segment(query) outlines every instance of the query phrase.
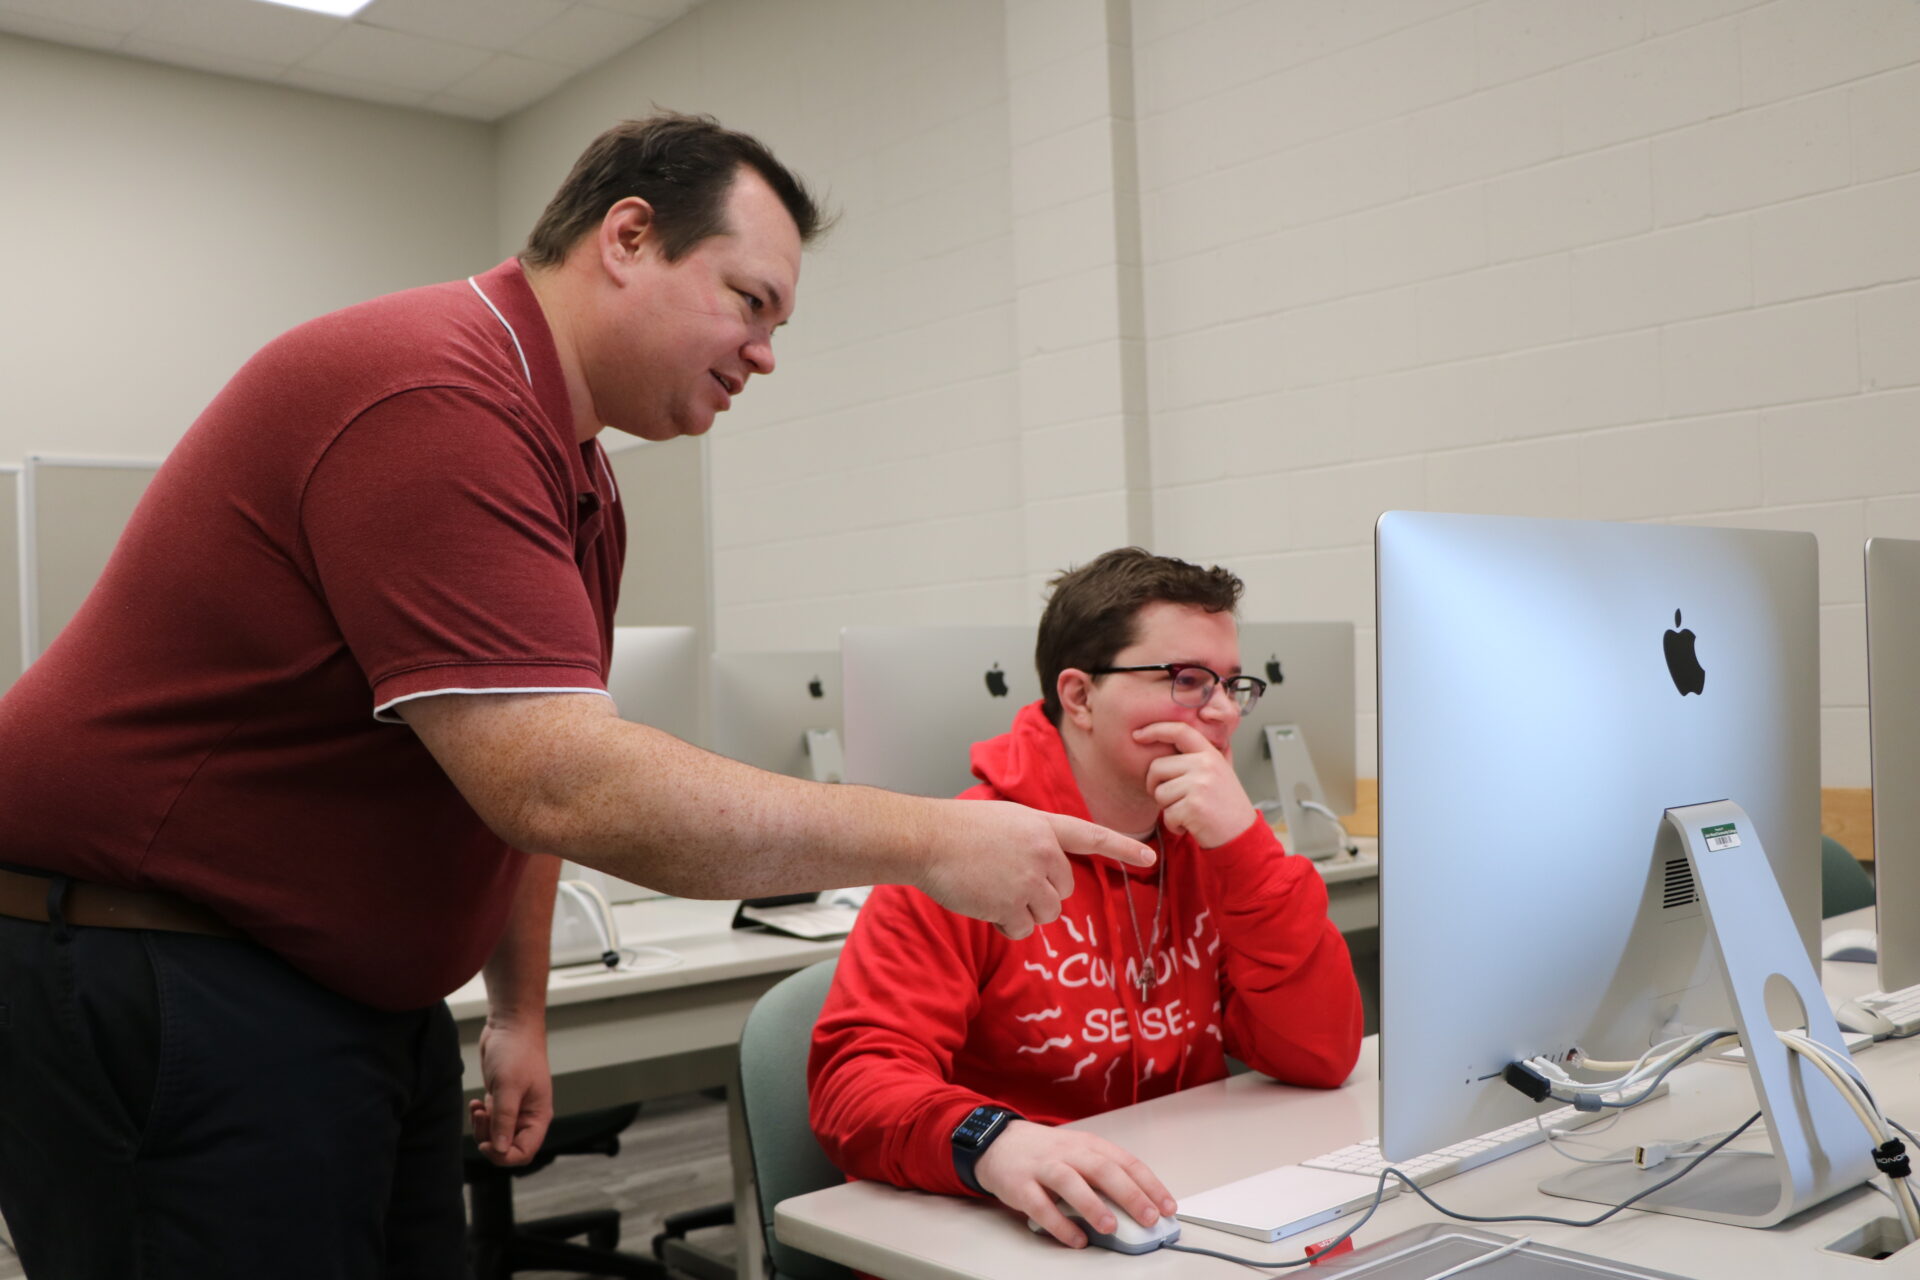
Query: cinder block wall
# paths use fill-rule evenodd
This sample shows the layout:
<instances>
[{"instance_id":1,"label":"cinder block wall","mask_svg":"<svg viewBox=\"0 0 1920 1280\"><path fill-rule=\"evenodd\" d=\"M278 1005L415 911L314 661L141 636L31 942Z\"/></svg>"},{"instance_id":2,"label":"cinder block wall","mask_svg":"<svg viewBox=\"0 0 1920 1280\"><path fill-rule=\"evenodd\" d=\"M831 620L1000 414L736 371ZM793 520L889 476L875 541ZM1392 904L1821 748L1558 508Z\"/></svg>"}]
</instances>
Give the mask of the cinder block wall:
<instances>
[{"instance_id":1,"label":"cinder block wall","mask_svg":"<svg viewBox=\"0 0 1920 1280\"><path fill-rule=\"evenodd\" d=\"M846 218L804 270L799 317L780 343L781 372L750 391L710 438L716 643L730 649L828 647L845 623L1019 621L1036 616L1046 570L1124 540L1235 566L1250 580L1249 616L1349 618L1360 624L1361 772L1373 772L1371 522L1398 507L1810 529L1822 540L1826 784L1867 784L1861 541L1920 533L1920 7L1907 0L963 0L959 2L708 0L675 26L504 126L500 156L504 247L510 249L578 146L604 123L654 101L712 111L759 133L829 189Z\"/></svg>"},{"instance_id":2,"label":"cinder block wall","mask_svg":"<svg viewBox=\"0 0 1920 1280\"><path fill-rule=\"evenodd\" d=\"M1380 510L1397 507L1812 530L1822 542L1823 745L1827 786L1868 784L1861 545L1869 534L1920 537L1920 176L1920 8L1897 0L1436 0L1370 4L1199 4L1141 0L1134 4L1156 534L1163 547L1236 564L1252 581L1251 611L1355 618L1360 636L1363 769L1372 757L1370 524Z\"/></svg>"}]
</instances>

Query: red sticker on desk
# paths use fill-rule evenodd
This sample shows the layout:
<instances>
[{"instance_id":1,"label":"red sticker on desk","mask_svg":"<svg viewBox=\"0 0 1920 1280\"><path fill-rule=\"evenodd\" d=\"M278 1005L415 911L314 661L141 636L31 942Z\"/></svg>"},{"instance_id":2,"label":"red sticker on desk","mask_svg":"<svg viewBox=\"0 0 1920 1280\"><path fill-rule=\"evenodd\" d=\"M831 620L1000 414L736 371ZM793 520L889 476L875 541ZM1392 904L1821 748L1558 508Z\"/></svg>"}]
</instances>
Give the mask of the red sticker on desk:
<instances>
[{"instance_id":1,"label":"red sticker on desk","mask_svg":"<svg viewBox=\"0 0 1920 1280\"><path fill-rule=\"evenodd\" d=\"M1308 1266L1314 1266L1341 1254L1352 1252L1355 1248L1352 1237L1348 1236L1337 1244L1331 1244L1328 1240L1307 1246L1304 1251L1304 1256L1310 1259Z\"/></svg>"}]
</instances>

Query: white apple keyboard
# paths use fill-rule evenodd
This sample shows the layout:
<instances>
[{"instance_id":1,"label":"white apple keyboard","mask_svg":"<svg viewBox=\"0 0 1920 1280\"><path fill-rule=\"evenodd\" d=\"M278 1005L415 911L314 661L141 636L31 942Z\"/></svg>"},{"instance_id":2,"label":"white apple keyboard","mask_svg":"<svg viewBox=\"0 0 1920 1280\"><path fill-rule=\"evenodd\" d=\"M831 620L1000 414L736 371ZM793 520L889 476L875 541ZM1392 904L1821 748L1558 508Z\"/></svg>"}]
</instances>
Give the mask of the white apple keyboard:
<instances>
[{"instance_id":1,"label":"white apple keyboard","mask_svg":"<svg viewBox=\"0 0 1920 1280\"><path fill-rule=\"evenodd\" d=\"M810 903L768 907L742 907L740 916L771 929L807 940L824 940L847 936L858 918L858 907L843 903Z\"/></svg>"},{"instance_id":2,"label":"white apple keyboard","mask_svg":"<svg viewBox=\"0 0 1920 1280\"><path fill-rule=\"evenodd\" d=\"M1544 1142L1548 1130L1572 1131L1607 1117L1608 1112L1583 1112L1567 1106L1524 1120L1407 1160L1386 1161L1376 1138L1301 1162L1305 1167L1337 1170L1375 1178L1389 1165L1406 1174L1418 1186L1424 1187Z\"/></svg>"},{"instance_id":3,"label":"white apple keyboard","mask_svg":"<svg viewBox=\"0 0 1920 1280\"><path fill-rule=\"evenodd\" d=\"M1912 986L1889 992L1871 992L1858 998L1857 1003L1886 1021L1890 1026L1890 1030L1877 1033L1889 1036L1906 1036L1920 1030L1920 986Z\"/></svg>"},{"instance_id":4,"label":"white apple keyboard","mask_svg":"<svg viewBox=\"0 0 1920 1280\"><path fill-rule=\"evenodd\" d=\"M1549 1130L1572 1131L1604 1118L1612 1112L1584 1112L1565 1106L1408 1160L1385 1161L1376 1138L1184 1198L1178 1214L1183 1220L1260 1240L1274 1241L1369 1205L1380 1188L1380 1173L1391 1164L1422 1188L1543 1142ZM1380 1198L1385 1200L1399 1193L1401 1184L1389 1179Z\"/></svg>"}]
</instances>

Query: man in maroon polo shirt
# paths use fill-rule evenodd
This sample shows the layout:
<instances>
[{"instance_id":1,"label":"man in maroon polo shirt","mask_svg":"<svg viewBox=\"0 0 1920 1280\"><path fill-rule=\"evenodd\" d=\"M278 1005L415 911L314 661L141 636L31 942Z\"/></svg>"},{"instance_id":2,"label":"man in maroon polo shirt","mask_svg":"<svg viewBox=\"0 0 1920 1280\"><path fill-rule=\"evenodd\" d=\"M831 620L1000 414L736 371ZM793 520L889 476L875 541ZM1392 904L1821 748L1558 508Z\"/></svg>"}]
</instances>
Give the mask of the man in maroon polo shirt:
<instances>
[{"instance_id":1,"label":"man in maroon polo shirt","mask_svg":"<svg viewBox=\"0 0 1920 1280\"><path fill-rule=\"evenodd\" d=\"M503 1164L531 1159L551 1118L543 1014L550 915L559 856L688 897L731 897L865 882L910 884L1019 938L1057 915L1072 882L1064 850L1146 864L1152 853L1098 827L1016 806L924 800L768 776L616 717L604 684L624 543L619 497L597 435L605 424L654 441L704 432L754 375L773 372L772 332L792 314L802 247L822 221L806 189L757 142L704 118L662 115L610 129L583 154L518 257L481 275L371 301L297 327L256 354L194 424L154 480L93 594L69 627L0 703L0 1197L28 1275L53 1278L455 1277L463 1273L458 1165L461 1061L442 996L483 969L490 999L475 1136Z\"/></svg>"}]
</instances>

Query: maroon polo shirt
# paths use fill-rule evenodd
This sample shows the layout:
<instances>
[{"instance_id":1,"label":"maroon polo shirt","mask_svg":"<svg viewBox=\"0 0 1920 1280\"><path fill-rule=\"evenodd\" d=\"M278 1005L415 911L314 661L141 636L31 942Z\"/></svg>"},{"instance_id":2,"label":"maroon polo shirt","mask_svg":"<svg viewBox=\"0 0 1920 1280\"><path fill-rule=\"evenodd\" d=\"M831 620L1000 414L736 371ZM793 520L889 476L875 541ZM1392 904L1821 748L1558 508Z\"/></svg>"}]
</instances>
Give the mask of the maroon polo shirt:
<instances>
[{"instance_id":1,"label":"maroon polo shirt","mask_svg":"<svg viewBox=\"0 0 1920 1280\"><path fill-rule=\"evenodd\" d=\"M189 430L150 484L99 582L72 623L0 702L0 860L103 883L168 889L205 904L326 987L382 1009L417 1008L443 996L474 974L500 935L524 858L491 835L392 707L411 698L464 691L559 690L603 692L625 536L615 485L598 443L578 444L554 342L518 263L510 260L481 277L389 295L309 322L276 339L248 362Z\"/></svg>"}]
</instances>

